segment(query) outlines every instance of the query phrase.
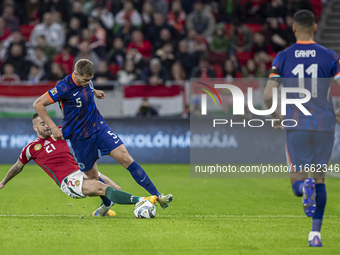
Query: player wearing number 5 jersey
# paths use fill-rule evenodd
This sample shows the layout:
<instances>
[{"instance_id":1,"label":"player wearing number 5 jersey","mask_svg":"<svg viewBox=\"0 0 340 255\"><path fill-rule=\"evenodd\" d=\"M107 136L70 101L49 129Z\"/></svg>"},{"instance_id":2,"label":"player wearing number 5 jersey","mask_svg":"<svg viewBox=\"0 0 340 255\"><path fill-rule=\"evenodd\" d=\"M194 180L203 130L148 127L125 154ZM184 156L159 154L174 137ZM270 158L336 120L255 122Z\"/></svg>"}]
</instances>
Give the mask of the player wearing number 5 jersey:
<instances>
[{"instance_id":1,"label":"player wearing number 5 jersey","mask_svg":"<svg viewBox=\"0 0 340 255\"><path fill-rule=\"evenodd\" d=\"M37 99L34 104L34 107L41 118L51 129L53 139L57 140L66 138L70 140L81 171L85 173L89 179L103 180L98 176L98 171L95 163L98 158L98 149L102 155L109 155L129 171L136 182L148 191L152 195L157 195L159 203L163 208L167 207L172 198L171 194L165 196L160 194L142 167L133 160L122 141L110 128L105 122L98 110L94 100L94 96L100 99L104 99L105 95L103 91L95 90L92 83L92 79L94 74L94 70L92 62L86 59L80 59L75 65L73 73L67 76L62 80L53 88ZM45 107L58 101L64 116L62 126L62 133L57 127L48 114ZM102 197L103 202L106 206L110 206L110 201Z\"/></svg>"},{"instance_id":2,"label":"player wearing number 5 jersey","mask_svg":"<svg viewBox=\"0 0 340 255\"><path fill-rule=\"evenodd\" d=\"M269 109L272 103L272 91L274 87L278 87L282 83L284 87L306 88L311 93L311 99L303 105L312 115L306 115L298 109L296 105L288 104L286 110L286 119L293 119L297 124L286 129L286 155L288 167L291 169L290 178L294 195L303 197L303 209L307 216L312 217L312 228L308 238L309 245L315 247L322 246L320 233L326 201L325 174L325 168L321 169L329 163L333 147L336 118L330 93L330 83L332 77L340 84L340 60L335 52L315 43L313 39L317 26L312 12L305 10L301 10L294 15L294 21L293 30L297 39L296 43L278 54L273 63L271 75L264 93L264 101ZM277 119L273 128L284 129L281 125L282 116L277 112L272 113L273 119ZM297 93L288 93L287 98L299 99L306 95ZM310 170L312 178L307 178ZM319 167L319 172L314 171Z\"/></svg>"}]
</instances>

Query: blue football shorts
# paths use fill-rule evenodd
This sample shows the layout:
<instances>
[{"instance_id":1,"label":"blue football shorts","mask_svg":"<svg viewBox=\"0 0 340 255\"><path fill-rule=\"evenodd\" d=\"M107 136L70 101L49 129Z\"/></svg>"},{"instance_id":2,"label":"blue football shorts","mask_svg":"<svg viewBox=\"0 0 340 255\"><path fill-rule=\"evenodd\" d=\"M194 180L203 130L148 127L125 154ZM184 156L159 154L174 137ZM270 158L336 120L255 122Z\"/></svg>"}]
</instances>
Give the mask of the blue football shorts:
<instances>
[{"instance_id":1,"label":"blue football shorts","mask_svg":"<svg viewBox=\"0 0 340 255\"><path fill-rule=\"evenodd\" d=\"M310 169L310 172L315 171L314 169L320 168L328 164L331 158L334 141L334 133L330 132L315 131L301 130L288 130L286 134L286 156L288 168L290 168L291 172L295 172L300 171L306 169Z\"/></svg>"},{"instance_id":2,"label":"blue football shorts","mask_svg":"<svg viewBox=\"0 0 340 255\"><path fill-rule=\"evenodd\" d=\"M108 125L106 125L97 132L93 134L88 138L80 140L71 140L71 144L75 154L79 167L82 172L86 172L92 169L95 163L99 158L98 154L98 150L100 150L102 156L106 155L119 146L123 144L122 140L114 133Z\"/></svg>"}]
</instances>

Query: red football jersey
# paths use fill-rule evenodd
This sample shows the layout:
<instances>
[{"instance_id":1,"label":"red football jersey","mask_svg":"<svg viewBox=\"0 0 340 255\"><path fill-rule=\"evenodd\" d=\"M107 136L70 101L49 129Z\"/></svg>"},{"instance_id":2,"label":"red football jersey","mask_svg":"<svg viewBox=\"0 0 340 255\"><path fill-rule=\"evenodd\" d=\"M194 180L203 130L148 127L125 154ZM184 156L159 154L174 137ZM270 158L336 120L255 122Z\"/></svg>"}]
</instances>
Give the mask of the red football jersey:
<instances>
[{"instance_id":1,"label":"red football jersey","mask_svg":"<svg viewBox=\"0 0 340 255\"><path fill-rule=\"evenodd\" d=\"M26 164L32 159L60 186L61 182L66 176L75 171L79 170L78 165L70 151L66 140L59 140L55 141L50 137L47 139L42 139L38 137L36 139L25 146L20 155L19 160L24 164Z\"/></svg>"}]
</instances>

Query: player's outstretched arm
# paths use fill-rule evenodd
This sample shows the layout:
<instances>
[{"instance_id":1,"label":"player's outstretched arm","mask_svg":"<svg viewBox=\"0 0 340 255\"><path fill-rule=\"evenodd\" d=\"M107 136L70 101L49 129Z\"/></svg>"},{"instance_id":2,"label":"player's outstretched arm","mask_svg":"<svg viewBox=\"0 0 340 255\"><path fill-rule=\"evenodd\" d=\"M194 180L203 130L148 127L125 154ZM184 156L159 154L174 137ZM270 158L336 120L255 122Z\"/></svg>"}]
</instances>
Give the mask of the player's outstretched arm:
<instances>
[{"instance_id":1,"label":"player's outstretched arm","mask_svg":"<svg viewBox=\"0 0 340 255\"><path fill-rule=\"evenodd\" d=\"M5 177L0 183L0 189L2 189L5 185L5 184L22 171L25 165L18 159L16 163L12 166Z\"/></svg>"},{"instance_id":2,"label":"player's outstretched arm","mask_svg":"<svg viewBox=\"0 0 340 255\"><path fill-rule=\"evenodd\" d=\"M265 89L263 99L264 97L264 102L267 108L270 109L272 105L273 97L273 88L278 87L279 87L280 84L277 81L273 80L268 80L267 84ZM271 114L271 115L273 119L277 120L275 121L274 122L274 126L272 126L276 129L282 129L283 131L284 127L281 124L283 118L279 112L275 111Z\"/></svg>"},{"instance_id":3,"label":"player's outstretched arm","mask_svg":"<svg viewBox=\"0 0 340 255\"><path fill-rule=\"evenodd\" d=\"M64 140L62 132L53 121L48 114L46 108L46 106L50 105L51 103L48 99L45 93L44 95L40 96L33 104L33 106L41 119L51 128L52 135L51 136L55 141L60 139Z\"/></svg>"}]
</instances>

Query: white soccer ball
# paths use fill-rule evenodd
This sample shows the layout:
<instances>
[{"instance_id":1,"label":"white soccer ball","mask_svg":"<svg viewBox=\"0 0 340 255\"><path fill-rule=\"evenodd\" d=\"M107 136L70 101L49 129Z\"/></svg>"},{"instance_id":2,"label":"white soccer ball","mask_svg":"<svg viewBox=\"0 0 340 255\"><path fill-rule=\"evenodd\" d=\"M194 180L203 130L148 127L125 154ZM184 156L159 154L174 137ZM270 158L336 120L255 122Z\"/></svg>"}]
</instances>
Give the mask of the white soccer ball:
<instances>
[{"instance_id":1,"label":"white soccer ball","mask_svg":"<svg viewBox=\"0 0 340 255\"><path fill-rule=\"evenodd\" d=\"M144 199L135 204L134 213L135 217L139 219L142 218L154 218L156 214L156 205L145 199Z\"/></svg>"}]
</instances>

